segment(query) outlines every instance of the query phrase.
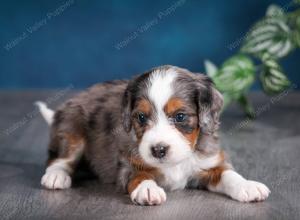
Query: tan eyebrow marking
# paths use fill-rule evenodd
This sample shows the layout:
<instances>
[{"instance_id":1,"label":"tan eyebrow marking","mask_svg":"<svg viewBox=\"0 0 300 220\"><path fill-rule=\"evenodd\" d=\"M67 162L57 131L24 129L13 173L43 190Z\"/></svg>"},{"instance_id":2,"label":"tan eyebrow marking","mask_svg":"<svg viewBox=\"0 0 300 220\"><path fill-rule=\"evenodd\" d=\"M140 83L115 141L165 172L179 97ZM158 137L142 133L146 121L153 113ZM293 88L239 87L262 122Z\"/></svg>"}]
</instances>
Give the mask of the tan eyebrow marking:
<instances>
[{"instance_id":1,"label":"tan eyebrow marking","mask_svg":"<svg viewBox=\"0 0 300 220\"><path fill-rule=\"evenodd\" d=\"M184 107L184 103L181 99L177 98L171 98L166 104L164 108L165 113L168 115L170 115L180 109Z\"/></svg>"},{"instance_id":2,"label":"tan eyebrow marking","mask_svg":"<svg viewBox=\"0 0 300 220\"><path fill-rule=\"evenodd\" d=\"M136 107L137 111L144 112L142 113L150 114L152 109L151 103L146 99L141 99L137 101Z\"/></svg>"}]
</instances>

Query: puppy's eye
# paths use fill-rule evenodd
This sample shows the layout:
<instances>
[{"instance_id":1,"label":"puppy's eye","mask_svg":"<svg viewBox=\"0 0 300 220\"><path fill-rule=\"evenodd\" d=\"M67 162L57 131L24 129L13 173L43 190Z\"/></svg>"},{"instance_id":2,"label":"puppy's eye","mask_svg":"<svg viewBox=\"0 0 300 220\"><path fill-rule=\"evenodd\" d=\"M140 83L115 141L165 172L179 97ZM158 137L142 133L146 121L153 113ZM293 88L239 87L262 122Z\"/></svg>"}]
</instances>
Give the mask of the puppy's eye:
<instances>
[{"instance_id":1,"label":"puppy's eye","mask_svg":"<svg viewBox=\"0 0 300 220\"><path fill-rule=\"evenodd\" d=\"M145 124L147 122L147 118L144 113L139 113L138 116L138 120L140 123L141 124Z\"/></svg>"},{"instance_id":2,"label":"puppy's eye","mask_svg":"<svg viewBox=\"0 0 300 220\"><path fill-rule=\"evenodd\" d=\"M175 122L182 122L186 120L187 116L186 114L182 113L178 113L175 117Z\"/></svg>"}]
</instances>

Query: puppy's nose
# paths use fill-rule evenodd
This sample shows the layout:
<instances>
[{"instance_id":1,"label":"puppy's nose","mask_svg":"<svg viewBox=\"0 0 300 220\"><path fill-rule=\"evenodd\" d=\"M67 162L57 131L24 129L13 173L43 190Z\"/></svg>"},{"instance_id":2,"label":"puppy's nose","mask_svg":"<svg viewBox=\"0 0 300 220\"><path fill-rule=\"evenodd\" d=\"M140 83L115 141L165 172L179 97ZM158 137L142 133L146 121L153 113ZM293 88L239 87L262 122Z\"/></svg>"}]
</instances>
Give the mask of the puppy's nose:
<instances>
[{"instance_id":1,"label":"puppy's nose","mask_svg":"<svg viewBox=\"0 0 300 220\"><path fill-rule=\"evenodd\" d=\"M169 147L165 145L161 144L157 144L159 145L153 146L152 145L151 150L153 157L157 158L161 158L165 157L165 156L167 153Z\"/></svg>"}]
</instances>

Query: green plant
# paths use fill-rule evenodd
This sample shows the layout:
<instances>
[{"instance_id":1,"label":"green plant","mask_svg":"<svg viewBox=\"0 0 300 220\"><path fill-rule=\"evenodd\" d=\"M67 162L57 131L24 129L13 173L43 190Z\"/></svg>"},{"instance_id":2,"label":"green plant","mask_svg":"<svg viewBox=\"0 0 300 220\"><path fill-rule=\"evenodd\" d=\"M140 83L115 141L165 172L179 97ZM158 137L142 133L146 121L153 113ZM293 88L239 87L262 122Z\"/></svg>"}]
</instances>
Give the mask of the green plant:
<instances>
[{"instance_id":1,"label":"green plant","mask_svg":"<svg viewBox=\"0 0 300 220\"><path fill-rule=\"evenodd\" d=\"M242 107L247 115L251 117L255 117L255 113L253 107L248 101L246 95L258 75L264 92L270 95L278 94L290 86L290 82L284 72L279 62L280 59L286 56L295 49L300 47L300 10L297 6L300 4L300 0L295 0L287 6L290 7L296 7L294 11L288 12L276 5L270 5L266 11L266 15L251 28L246 34L238 53L227 60L218 68L218 67L207 59L204 63L207 74L212 78L217 88L224 94L224 109L233 101L238 102Z\"/></svg>"}]
</instances>

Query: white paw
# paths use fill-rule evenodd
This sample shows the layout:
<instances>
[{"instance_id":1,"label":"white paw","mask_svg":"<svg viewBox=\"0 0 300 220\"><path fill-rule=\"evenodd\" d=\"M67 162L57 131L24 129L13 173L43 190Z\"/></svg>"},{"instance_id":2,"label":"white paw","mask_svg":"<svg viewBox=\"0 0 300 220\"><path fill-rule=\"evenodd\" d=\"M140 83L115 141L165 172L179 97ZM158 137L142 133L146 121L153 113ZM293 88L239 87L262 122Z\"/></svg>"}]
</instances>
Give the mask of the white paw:
<instances>
[{"instance_id":1,"label":"white paw","mask_svg":"<svg viewBox=\"0 0 300 220\"><path fill-rule=\"evenodd\" d=\"M270 191L267 186L261 183L255 181L245 180L235 186L231 194L229 195L233 198L241 202L263 201L264 200L269 196L270 192Z\"/></svg>"},{"instance_id":2,"label":"white paw","mask_svg":"<svg viewBox=\"0 0 300 220\"><path fill-rule=\"evenodd\" d=\"M60 169L52 169L54 170L50 170L45 173L41 180L41 184L45 187L49 189L63 189L70 188L71 186L71 178L69 174L64 170Z\"/></svg>"},{"instance_id":3,"label":"white paw","mask_svg":"<svg viewBox=\"0 0 300 220\"><path fill-rule=\"evenodd\" d=\"M132 192L130 196L132 201L137 204L142 205L159 205L166 201L166 194L164 190L160 187L152 180L144 180L138 185L136 189Z\"/></svg>"}]
</instances>

